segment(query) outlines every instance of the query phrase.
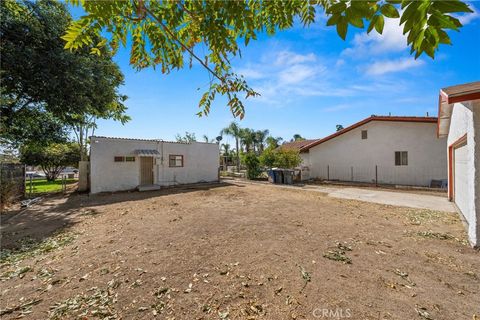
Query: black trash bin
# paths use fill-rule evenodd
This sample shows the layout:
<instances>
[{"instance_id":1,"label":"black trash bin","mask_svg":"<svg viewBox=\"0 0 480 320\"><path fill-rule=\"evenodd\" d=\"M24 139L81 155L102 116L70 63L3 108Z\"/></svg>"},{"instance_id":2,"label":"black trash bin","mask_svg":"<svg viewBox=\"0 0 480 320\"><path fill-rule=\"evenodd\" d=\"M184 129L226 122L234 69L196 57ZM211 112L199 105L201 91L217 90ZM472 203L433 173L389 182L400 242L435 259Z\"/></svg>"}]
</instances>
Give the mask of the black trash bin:
<instances>
[{"instance_id":1,"label":"black trash bin","mask_svg":"<svg viewBox=\"0 0 480 320\"><path fill-rule=\"evenodd\" d=\"M283 184L283 179L284 179L282 170L276 169L274 171L273 169L274 179L274 183L277 184Z\"/></svg>"},{"instance_id":2,"label":"black trash bin","mask_svg":"<svg viewBox=\"0 0 480 320\"><path fill-rule=\"evenodd\" d=\"M274 172L272 169L268 169L267 172L268 177L268 181L271 183L275 183L275 179Z\"/></svg>"},{"instance_id":3,"label":"black trash bin","mask_svg":"<svg viewBox=\"0 0 480 320\"><path fill-rule=\"evenodd\" d=\"M289 185L293 185L294 175L294 170L283 170L283 183Z\"/></svg>"}]
</instances>

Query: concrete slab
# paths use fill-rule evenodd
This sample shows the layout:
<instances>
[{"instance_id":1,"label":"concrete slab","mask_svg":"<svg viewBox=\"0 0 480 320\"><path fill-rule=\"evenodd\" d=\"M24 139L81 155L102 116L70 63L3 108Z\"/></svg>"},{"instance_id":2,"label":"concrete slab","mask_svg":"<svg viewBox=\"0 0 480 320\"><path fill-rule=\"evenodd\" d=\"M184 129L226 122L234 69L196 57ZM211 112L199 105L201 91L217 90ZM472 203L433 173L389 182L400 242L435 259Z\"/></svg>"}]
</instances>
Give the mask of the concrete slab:
<instances>
[{"instance_id":1,"label":"concrete slab","mask_svg":"<svg viewBox=\"0 0 480 320\"><path fill-rule=\"evenodd\" d=\"M316 186L308 186L307 189L314 190L325 193L332 197L370 202L390 205L426 209L449 212L456 212L456 208L452 203L448 201L447 197L431 195L419 194L409 192L376 190L359 188L331 187Z\"/></svg>"},{"instance_id":2,"label":"concrete slab","mask_svg":"<svg viewBox=\"0 0 480 320\"><path fill-rule=\"evenodd\" d=\"M341 187L333 186L324 186L308 185L304 187L269 184L267 185L283 188L293 188L307 191L320 192L325 193L329 196L337 198L363 201L388 205L408 207L448 212L455 212L457 211L452 202L449 202L446 196L440 196L422 194L418 194L410 192L393 191L377 190L362 188ZM239 182L237 179L235 182Z\"/></svg>"}]
</instances>

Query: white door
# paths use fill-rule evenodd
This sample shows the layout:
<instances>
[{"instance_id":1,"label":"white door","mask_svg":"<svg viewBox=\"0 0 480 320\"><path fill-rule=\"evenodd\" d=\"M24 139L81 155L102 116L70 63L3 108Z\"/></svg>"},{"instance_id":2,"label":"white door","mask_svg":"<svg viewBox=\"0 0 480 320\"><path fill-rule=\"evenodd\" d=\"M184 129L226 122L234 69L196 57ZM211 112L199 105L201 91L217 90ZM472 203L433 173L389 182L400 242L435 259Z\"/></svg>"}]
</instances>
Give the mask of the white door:
<instances>
[{"instance_id":1,"label":"white door","mask_svg":"<svg viewBox=\"0 0 480 320\"><path fill-rule=\"evenodd\" d=\"M468 182L467 177L468 173L467 162L468 158L467 145L466 143L454 149L454 164L453 168L454 180L454 200L456 204L463 214L464 216L468 216Z\"/></svg>"}]
</instances>

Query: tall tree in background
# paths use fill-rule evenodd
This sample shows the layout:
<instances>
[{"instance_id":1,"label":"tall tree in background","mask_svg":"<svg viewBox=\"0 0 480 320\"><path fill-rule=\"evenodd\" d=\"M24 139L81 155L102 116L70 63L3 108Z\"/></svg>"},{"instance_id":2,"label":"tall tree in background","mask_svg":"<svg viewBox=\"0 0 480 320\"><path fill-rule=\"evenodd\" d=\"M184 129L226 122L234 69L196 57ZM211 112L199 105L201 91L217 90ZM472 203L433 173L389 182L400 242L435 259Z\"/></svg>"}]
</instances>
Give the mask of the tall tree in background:
<instances>
[{"instance_id":1,"label":"tall tree in background","mask_svg":"<svg viewBox=\"0 0 480 320\"><path fill-rule=\"evenodd\" d=\"M184 136L183 136L179 134L176 135L175 138L177 142L190 143L195 142L197 141L195 133L187 132L186 131Z\"/></svg>"},{"instance_id":2,"label":"tall tree in background","mask_svg":"<svg viewBox=\"0 0 480 320\"><path fill-rule=\"evenodd\" d=\"M450 44L450 39L446 31L459 29L463 24L451 14L458 12L473 12L466 3L459 1L443 1L425 0L419 1L401 0L351 1L325 0L301 1L273 1L263 0L241 1L162 1L158 0L98 1L67 0L76 5L82 5L87 14L73 23L64 37L67 49L76 49L86 46L94 46L99 50L106 45L115 50L121 45L130 47L130 64L139 69L160 64L163 73L193 65L194 60L209 72L212 80L208 89L199 102L199 115L206 115L210 112L211 104L217 95L227 95L227 104L234 116L244 117L244 106L241 99L258 95L255 91L249 87L244 78L232 72L230 58L240 55L240 44L248 45L251 40L257 39L258 34L265 32L269 35L294 27L294 21L299 20L306 28L323 20L317 18L325 13L328 15L327 26L335 26L338 34L342 39L346 38L348 27L367 28L368 33L374 30L381 34L384 28L385 18L398 18L411 49L417 59L424 52L433 58L440 44ZM108 35L108 41L96 43L94 36L106 31ZM188 64L185 60L185 56L190 60Z\"/></svg>"},{"instance_id":3,"label":"tall tree in background","mask_svg":"<svg viewBox=\"0 0 480 320\"><path fill-rule=\"evenodd\" d=\"M240 170L240 147L241 129L237 123L235 122L231 122L229 126L221 130L220 135L228 135L234 138L235 139L236 147L236 154L237 168L237 172L241 171Z\"/></svg>"},{"instance_id":4,"label":"tall tree in background","mask_svg":"<svg viewBox=\"0 0 480 320\"><path fill-rule=\"evenodd\" d=\"M240 132L240 138L241 143L245 148L245 152L247 153L251 151L253 147L254 149L256 135L254 130L249 128L242 128Z\"/></svg>"},{"instance_id":5,"label":"tall tree in background","mask_svg":"<svg viewBox=\"0 0 480 320\"><path fill-rule=\"evenodd\" d=\"M277 148L280 144L281 141L283 141L283 138L279 137L276 137L270 136L266 138L267 148L269 149L273 149Z\"/></svg>"},{"instance_id":6,"label":"tall tree in background","mask_svg":"<svg viewBox=\"0 0 480 320\"><path fill-rule=\"evenodd\" d=\"M292 143L294 141L302 141L307 140L299 134L294 134L292 140L291 139Z\"/></svg>"},{"instance_id":7,"label":"tall tree in background","mask_svg":"<svg viewBox=\"0 0 480 320\"><path fill-rule=\"evenodd\" d=\"M207 143L213 143L217 140L213 139L210 139L205 133L202 137L204 142Z\"/></svg>"},{"instance_id":8,"label":"tall tree in background","mask_svg":"<svg viewBox=\"0 0 480 320\"><path fill-rule=\"evenodd\" d=\"M255 132L255 143L257 148L257 152L260 153L264 152L266 140L269 134L269 130L258 130L256 131Z\"/></svg>"},{"instance_id":9,"label":"tall tree in background","mask_svg":"<svg viewBox=\"0 0 480 320\"><path fill-rule=\"evenodd\" d=\"M118 88L123 82L123 76L119 68L112 60L107 47L96 50L90 44L75 52L64 50L64 42L61 38L71 22L71 17L65 5L56 1L18 1L6 0L0 2L0 28L1 72L2 83L1 90L1 127L0 136L4 144L17 146L31 143L47 145L52 142L59 142L66 140L69 130L75 133L81 156L85 158L87 151L87 136L95 127L98 118L119 120L123 123L129 119L125 114L126 108L123 103L126 97L118 93ZM91 35L97 43L103 41L98 35Z\"/></svg>"}]
</instances>

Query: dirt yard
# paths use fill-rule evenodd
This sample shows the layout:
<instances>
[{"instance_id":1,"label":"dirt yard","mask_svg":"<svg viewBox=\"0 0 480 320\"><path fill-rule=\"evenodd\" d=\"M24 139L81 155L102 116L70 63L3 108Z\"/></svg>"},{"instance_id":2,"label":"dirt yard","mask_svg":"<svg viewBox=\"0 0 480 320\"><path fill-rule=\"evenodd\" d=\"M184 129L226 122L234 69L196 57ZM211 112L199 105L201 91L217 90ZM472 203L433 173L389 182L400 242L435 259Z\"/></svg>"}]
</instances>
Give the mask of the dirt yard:
<instances>
[{"instance_id":1,"label":"dirt yard","mask_svg":"<svg viewBox=\"0 0 480 320\"><path fill-rule=\"evenodd\" d=\"M261 185L224 184L211 186L139 193L122 193L92 196L74 194L67 198L50 198L22 213L2 215L1 319L23 317L28 319L373 319L480 319L480 253L467 245L465 230L456 214L404 208L332 198L319 193Z\"/></svg>"}]
</instances>

